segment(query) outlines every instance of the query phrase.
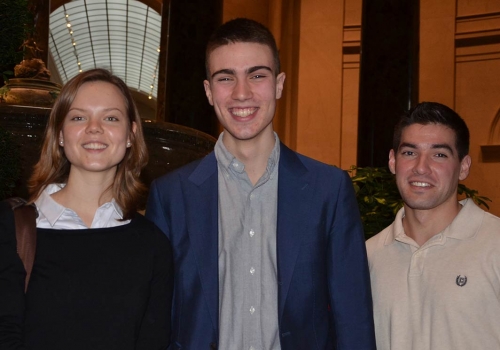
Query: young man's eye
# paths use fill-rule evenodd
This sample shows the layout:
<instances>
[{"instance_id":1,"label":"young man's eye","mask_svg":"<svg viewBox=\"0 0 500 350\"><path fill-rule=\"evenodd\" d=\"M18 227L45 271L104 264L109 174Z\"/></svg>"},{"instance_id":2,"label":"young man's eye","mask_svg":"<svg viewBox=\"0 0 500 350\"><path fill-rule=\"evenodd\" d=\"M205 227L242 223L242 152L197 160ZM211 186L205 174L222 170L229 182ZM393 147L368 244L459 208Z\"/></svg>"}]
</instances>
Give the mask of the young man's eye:
<instances>
[{"instance_id":1,"label":"young man's eye","mask_svg":"<svg viewBox=\"0 0 500 350\"><path fill-rule=\"evenodd\" d=\"M228 77L220 77L222 78L218 78L217 81L222 82L230 81L231 79Z\"/></svg>"},{"instance_id":2,"label":"young man's eye","mask_svg":"<svg viewBox=\"0 0 500 350\"><path fill-rule=\"evenodd\" d=\"M413 156L414 154L414 152L412 151L402 151L401 154L407 156Z\"/></svg>"},{"instance_id":3,"label":"young man's eye","mask_svg":"<svg viewBox=\"0 0 500 350\"><path fill-rule=\"evenodd\" d=\"M443 153L440 153L436 154L436 157L441 158L447 158L448 156L448 155Z\"/></svg>"},{"instance_id":4,"label":"young man's eye","mask_svg":"<svg viewBox=\"0 0 500 350\"><path fill-rule=\"evenodd\" d=\"M261 79L266 77L266 75L264 74L254 74L256 75L252 76L252 79Z\"/></svg>"}]
</instances>

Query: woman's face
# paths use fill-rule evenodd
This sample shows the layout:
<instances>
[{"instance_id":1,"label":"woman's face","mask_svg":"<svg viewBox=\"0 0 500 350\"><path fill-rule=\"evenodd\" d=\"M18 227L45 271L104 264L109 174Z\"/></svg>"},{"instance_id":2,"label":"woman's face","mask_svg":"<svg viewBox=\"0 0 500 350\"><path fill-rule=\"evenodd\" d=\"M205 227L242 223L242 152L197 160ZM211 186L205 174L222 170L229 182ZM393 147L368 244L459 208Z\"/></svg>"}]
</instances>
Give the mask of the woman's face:
<instances>
[{"instance_id":1,"label":"woman's face","mask_svg":"<svg viewBox=\"0 0 500 350\"><path fill-rule=\"evenodd\" d=\"M136 127L135 121L130 129L125 100L118 87L106 82L87 82L80 87L74 100L64 120L62 129L59 136L59 143L64 149L65 154L71 165L71 172L92 173L103 172L109 175L114 175L117 167L124 157L127 147L130 147L130 131L135 132Z\"/></svg>"}]
</instances>

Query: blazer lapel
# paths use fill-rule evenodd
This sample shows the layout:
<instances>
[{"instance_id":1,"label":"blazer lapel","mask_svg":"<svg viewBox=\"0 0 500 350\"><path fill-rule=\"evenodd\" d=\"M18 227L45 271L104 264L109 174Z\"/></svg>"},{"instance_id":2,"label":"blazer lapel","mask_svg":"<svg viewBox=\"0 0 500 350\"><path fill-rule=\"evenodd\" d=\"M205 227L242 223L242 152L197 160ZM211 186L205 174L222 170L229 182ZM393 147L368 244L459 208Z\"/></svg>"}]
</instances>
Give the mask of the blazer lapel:
<instances>
[{"instance_id":1,"label":"blazer lapel","mask_svg":"<svg viewBox=\"0 0 500 350\"><path fill-rule=\"evenodd\" d=\"M280 285L278 300L278 313L280 325L286 298L288 292L296 261L305 231L305 221L308 217L307 212L311 208L310 201L312 193L309 189L309 180L308 171L295 153L282 144L280 154L278 190L277 244L278 278Z\"/></svg>"},{"instance_id":2,"label":"blazer lapel","mask_svg":"<svg viewBox=\"0 0 500 350\"><path fill-rule=\"evenodd\" d=\"M202 286L202 291L207 305L214 330L218 336L218 222L218 176L217 165L214 153L212 152L200 162L198 166L189 177L185 184L184 192L186 207L186 219L190 241L196 256L198 270Z\"/></svg>"}]
</instances>

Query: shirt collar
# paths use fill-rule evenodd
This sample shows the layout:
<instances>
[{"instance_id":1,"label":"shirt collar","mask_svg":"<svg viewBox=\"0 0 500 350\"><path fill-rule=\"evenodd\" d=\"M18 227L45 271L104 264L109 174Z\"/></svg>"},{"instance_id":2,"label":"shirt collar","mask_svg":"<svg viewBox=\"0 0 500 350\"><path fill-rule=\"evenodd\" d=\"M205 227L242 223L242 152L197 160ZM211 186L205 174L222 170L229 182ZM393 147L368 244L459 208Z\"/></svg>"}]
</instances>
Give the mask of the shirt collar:
<instances>
[{"instance_id":1,"label":"shirt collar","mask_svg":"<svg viewBox=\"0 0 500 350\"><path fill-rule=\"evenodd\" d=\"M234 171L240 174L244 172L245 165L234 156L230 152L225 146L223 142L223 137L224 131L219 136L214 149L218 164L224 168L228 171ZM280 152L280 141L278 136L274 131L275 144L271 153L269 157L267 167L266 169L269 174L271 174L279 160Z\"/></svg>"},{"instance_id":2,"label":"shirt collar","mask_svg":"<svg viewBox=\"0 0 500 350\"><path fill-rule=\"evenodd\" d=\"M442 232L438 233L446 237L459 240L465 240L474 237L477 233L480 227L483 217L484 211L475 204L472 199L468 198L458 202L463 206L450 225L447 226ZM405 234L402 222L405 214L402 207L398 212L389 234L387 236L384 245L388 245L392 243L396 240L405 241Z\"/></svg>"},{"instance_id":3,"label":"shirt collar","mask_svg":"<svg viewBox=\"0 0 500 350\"><path fill-rule=\"evenodd\" d=\"M49 184L43 191L40 196L35 202L38 210L43 213L43 214L52 227L53 227L63 214L66 211L73 213L77 216L72 210L65 207L55 201L50 195L64 188L65 184ZM106 209L112 206L114 210L121 219L123 218L123 212L114 199L109 202L102 204L99 209Z\"/></svg>"}]
</instances>

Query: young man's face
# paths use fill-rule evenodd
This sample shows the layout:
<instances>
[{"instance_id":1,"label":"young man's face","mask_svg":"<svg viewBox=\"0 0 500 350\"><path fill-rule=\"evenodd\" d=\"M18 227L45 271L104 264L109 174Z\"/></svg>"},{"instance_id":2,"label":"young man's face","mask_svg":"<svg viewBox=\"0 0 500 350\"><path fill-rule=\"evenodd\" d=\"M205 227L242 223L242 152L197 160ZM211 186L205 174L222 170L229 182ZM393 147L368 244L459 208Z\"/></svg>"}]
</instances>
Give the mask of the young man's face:
<instances>
[{"instance_id":1,"label":"young man's face","mask_svg":"<svg viewBox=\"0 0 500 350\"><path fill-rule=\"evenodd\" d=\"M470 156L465 156L460 162L455 142L455 131L441 124L413 124L403 129L398 150L390 150L389 166L392 173L396 175L397 185L406 207L417 210L430 210L449 205L456 206L456 196L458 181L464 179L468 176L471 162Z\"/></svg>"},{"instance_id":2,"label":"young man's face","mask_svg":"<svg viewBox=\"0 0 500 350\"><path fill-rule=\"evenodd\" d=\"M273 57L271 50L268 46L256 43L237 42L216 48L209 56L208 63L210 78L204 81L204 86L209 103L213 105L218 118L225 130L224 141L236 142L262 138L272 135L272 121L275 113L276 101L281 95L286 74L282 73L276 76Z\"/></svg>"}]
</instances>

